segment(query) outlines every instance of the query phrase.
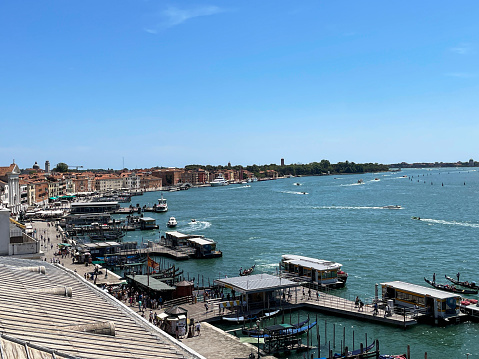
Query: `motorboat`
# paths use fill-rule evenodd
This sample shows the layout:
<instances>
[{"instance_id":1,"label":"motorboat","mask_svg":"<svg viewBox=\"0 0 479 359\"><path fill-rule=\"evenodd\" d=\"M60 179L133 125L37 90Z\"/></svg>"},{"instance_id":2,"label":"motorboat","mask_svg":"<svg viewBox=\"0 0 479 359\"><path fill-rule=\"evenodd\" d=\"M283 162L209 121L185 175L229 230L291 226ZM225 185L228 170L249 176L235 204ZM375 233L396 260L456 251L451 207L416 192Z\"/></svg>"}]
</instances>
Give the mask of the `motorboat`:
<instances>
[{"instance_id":1,"label":"motorboat","mask_svg":"<svg viewBox=\"0 0 479 359\"><path fill-rule=\"evenodd\" d=\"M167 223L167 227L172 228L177 226L177 222L175 217L170 217L169 221Z\"/></svg>"},{"instance_id":2,"label":"motorboat","mask_svg":"<svg viewBox=\"0 0 479 359\"><path fill-rule=\"evenodd\" d=\"M223 186L228 185L228 183L225 179L223 175L223 174L220 173L210 184L212 187Z\"/></svg>"},{"instance_id":3,"label":"motorboat","mask_svg":"<svg viewBox=\"0 0 479 359\"><path fill-rule=\"evenodd\" d=\"M399 205L386 205L388 206L384 206L381 208L386 209L399 209L403 208Z\"/></svg>"},{"instance_id":4,"label":"motorboat","mask_svg":"<svg viewBox=\"0 0 479 359\"><path fill-rule=\"evenodd\" d=\"M163 198L163 196L162 194L160 199L158 199L158 202L160 202L156 205L155 210L157 212L167 212L168 210L167 200Z\"/></svg>"},{"instance_id":5,"label":"motorboat","mask_svg":"<svg viewBox=\"0 0 479 359\"><path fill-rule=\"evenodd\" d=\"M196 223L196 219L191 219L191 223Z\"/></svg>"}]
</instances>

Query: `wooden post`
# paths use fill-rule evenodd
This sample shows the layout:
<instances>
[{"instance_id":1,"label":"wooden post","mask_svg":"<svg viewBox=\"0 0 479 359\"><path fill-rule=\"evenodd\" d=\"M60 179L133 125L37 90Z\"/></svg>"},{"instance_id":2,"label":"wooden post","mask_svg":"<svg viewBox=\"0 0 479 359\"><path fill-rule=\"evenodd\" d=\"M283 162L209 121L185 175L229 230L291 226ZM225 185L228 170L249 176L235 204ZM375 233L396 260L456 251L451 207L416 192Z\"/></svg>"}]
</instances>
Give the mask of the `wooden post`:
<instances>
[{"instance_id":1,"label":"wooden post","mask_svg":"<svg viewBox=\"0 0 479 359\"><path fill-rule=\"evenodd\" d=\"M379 359L379 355L380 351L379 346L379 340L376 339L376 359Z\"/></svg>"},{"instance_id":2,"label":"wooden post","mask_svg":"<svg viewBox=\"0 0 479 359\"><path fill-rule=\"evenodd\" d=\"M410 347L408 344L407 349L407 359L410 359Z\"/></svg>"},{"instance_id":3,"label":"wooden post","mask_svg":"<svg viewBox=\"0 0 479 359\"><path fill-rule=\"evenodd\" d=\"M325 346L327 343L327 323L325 320Z\"/></svg>"},{"instance_id":4,"label":"wooden post","mask_svg":"<svg viewBox=\"0 0 479 359\"><path fill-rule=\"evenodd\" d=\"M333 348L337 347L336 346L335 337L335 322L333 325Z\"/></svg>"},{"instance_id":5,"label":"wooden post","mask_svg":"<svg viewBox=\"0 0 479 359\"><path fill-rule=\"evenodd\" d=\"M355 333L353 329L352 336L352 349L354 352L355 344Z\"/></svg>"},{"instance_id":6,"label":"wooden post","mask_svg":"<svg viewBox=\"0 0 479 359\"><path fill-rule=\"evenodd\" d=\"M345 334L345 329L347 328L343 327L343 345L345 346L346 345Z\"/></svg>"}]
</instances>

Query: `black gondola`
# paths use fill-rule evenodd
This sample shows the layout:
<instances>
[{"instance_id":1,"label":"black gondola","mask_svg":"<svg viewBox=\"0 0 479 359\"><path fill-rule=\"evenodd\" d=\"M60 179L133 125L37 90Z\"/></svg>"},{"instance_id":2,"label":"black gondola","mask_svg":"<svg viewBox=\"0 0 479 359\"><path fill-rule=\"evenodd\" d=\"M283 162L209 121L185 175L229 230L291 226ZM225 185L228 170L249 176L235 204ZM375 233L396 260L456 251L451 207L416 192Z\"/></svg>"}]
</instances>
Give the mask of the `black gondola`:
<instances>
[{"instance_id":1,"label":"black gondola","mask_svg":"<svg viewBox=\"0 0 479 359\"><path fill-rule=\"evenodd\" d=\"M248 269L246 269L242 271L240 269L240 276L245 276L249 275L254 271L255 265L255 263L253 266Z\"/></svg>"},{"instance_id":2,"label":"black gondola","mask_svg":"<svg viewBox=\"0 0 479 359\"><path fill-rule=\"evenodd\" d=\"M262 329L258 330L258 328L254 327L256 328L244 328L243 327L242 332L244 335L253 336L257 336L263 334L263 330ZM292 326L297 329L302 327L309 322L310 318L306 319L306 320L296 324L293 324Z\"/></svg>"},{"instance_id":3,"label":"black gondola","mask_svg":"<svg viewBox=\"0 0 479 359\"><path fill-rule=\"evenodd\" d=\"M429 284L435 288L441 290L459 294L478 294L478 290L459 289L452 285L446 285L433 283L433 282L424 277L424 280Z\"/></svg>"},{"instance_id":4,"label":"black gondola","mask_svg":"<svg viewBox=\"0 0 479 359\"><path fill-rule=\"evenodd\" d=\"M479 286L477 286L476 282L462 282L455 279L446 275L445 274L445 278L455 284L458 285L476 290L478 290L479 288Z\"/></svg>"}]
</instances>

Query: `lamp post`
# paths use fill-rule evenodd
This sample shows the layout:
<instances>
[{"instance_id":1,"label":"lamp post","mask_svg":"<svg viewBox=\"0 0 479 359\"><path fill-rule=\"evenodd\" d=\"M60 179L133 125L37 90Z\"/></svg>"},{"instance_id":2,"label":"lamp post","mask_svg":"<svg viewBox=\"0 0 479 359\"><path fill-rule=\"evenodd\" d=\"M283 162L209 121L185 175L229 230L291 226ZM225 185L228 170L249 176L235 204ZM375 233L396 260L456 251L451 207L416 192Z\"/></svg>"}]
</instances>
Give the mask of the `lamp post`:
<instances>
[{"instance_id":1,"label":"lamp post","mask_svg":"<svg viewBox=\"0 0 479 359\"><path fill-rule=\"evenodd\" d=\"M257 326L258 338L258 358L260 358L260 350L259 346L260 342L260 325L261 321L258 319L256 322Z\"/></svg>"}]
</instances>

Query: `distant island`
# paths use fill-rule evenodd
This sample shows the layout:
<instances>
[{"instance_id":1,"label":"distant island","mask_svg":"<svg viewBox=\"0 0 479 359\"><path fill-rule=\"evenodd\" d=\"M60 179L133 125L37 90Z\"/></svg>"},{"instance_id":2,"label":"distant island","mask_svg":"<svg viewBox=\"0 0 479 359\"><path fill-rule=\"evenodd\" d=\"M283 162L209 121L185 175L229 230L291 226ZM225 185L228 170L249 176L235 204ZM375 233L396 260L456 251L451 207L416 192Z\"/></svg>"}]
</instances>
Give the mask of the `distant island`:
<instances>
[{"instance_id":1,"label":"distant island","mask_svg":"<svg viewBox=\"0 0 479 359\"><path fill-rule=\"evenodd\" d=\"M450 167L475 167L479 166L479 162L470 159L469 161L465 162L460 161L454 162L437 162L431 163L426 162L418 163L409 163L403 162L395 164L390 164L388 168L394 168L398 169L405 168L427 168Z\"/></svg>"}]
</instances>

